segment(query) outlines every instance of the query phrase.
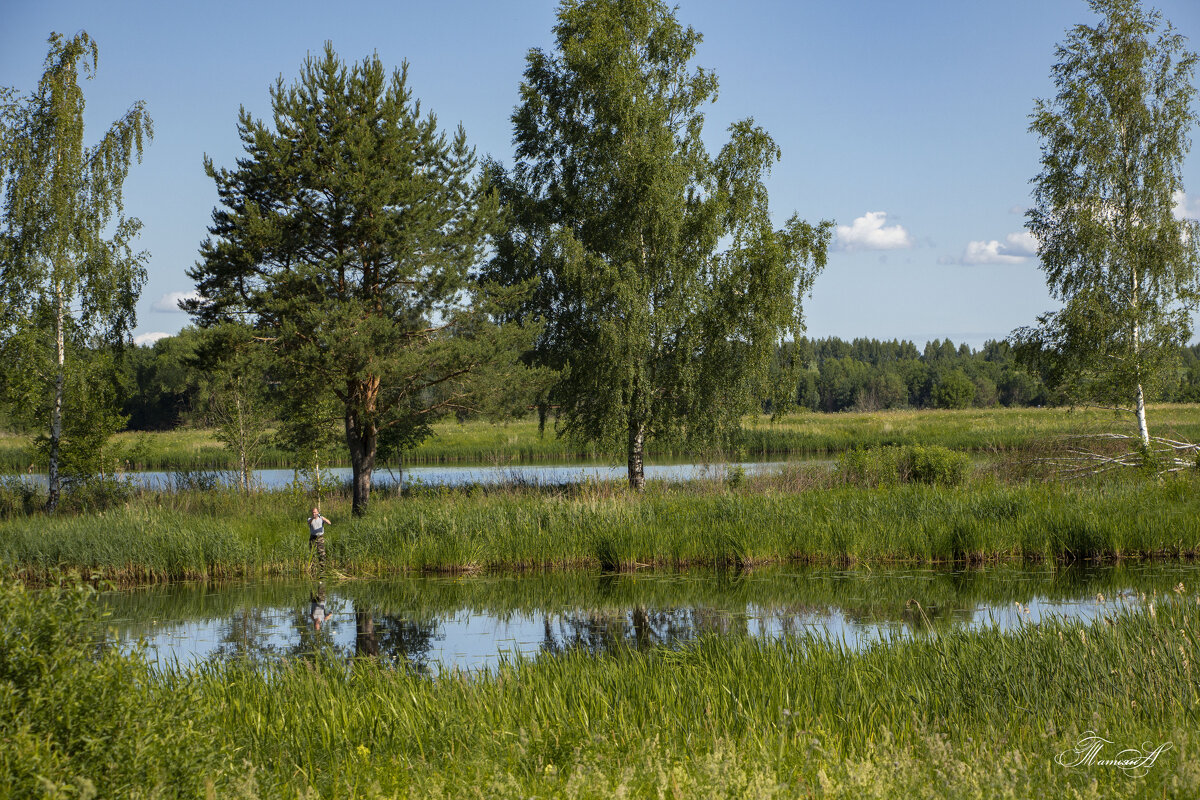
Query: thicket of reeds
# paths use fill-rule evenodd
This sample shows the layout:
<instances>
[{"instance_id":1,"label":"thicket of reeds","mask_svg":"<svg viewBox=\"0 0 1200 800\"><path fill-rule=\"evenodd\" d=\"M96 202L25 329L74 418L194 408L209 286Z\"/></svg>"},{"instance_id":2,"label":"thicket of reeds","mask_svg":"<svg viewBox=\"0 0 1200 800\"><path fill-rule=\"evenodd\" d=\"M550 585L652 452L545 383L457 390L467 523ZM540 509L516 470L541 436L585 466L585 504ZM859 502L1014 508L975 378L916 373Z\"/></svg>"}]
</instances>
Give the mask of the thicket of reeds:
<instances>
[{"instance_id":1,"label":"thicket of reeds","mask_svg":"<svg viewBox=\"0 0 1200 800\"><path fill-rule=\"evenodd\" d=\"M1191 558L1200 553L1200 495L1195 476L1070 484L1007 484L984 477L959 486L903 484L867 488L831 483L827 472L788 471L730 483L653 484L644 496L632 495L617 484L592 484L558 489L498 487L416 492L401 498L376 495L369 516L353 519L345 497L328 498L324 507L330 563L334 571L361 576L411 571L473 571L583 567L624 572L644 567L751 566L775 562L846 564L1021 561L1062 562L1131 557ZM280 492L243 497L231 492L147 493L114 510L79 516L16 516L0 521L0 566L36 582L65 568L127 582L306 574L310 556L304 520L310 503L303 494Z\"/></svg>"},{"instance_id":2,"label":"thicket of reeds","mask_svg":"<svg viewBox=\"0 0 1200 800\"><path fill-rule=\"evenodd\" d=\"M504 664L495 672L424 677L364 659L348 662L318 655L272 667L232 661L157 672L139 654L127 655L98 643L99 605L88 589L71 583L36 592L7 580L0 584L0 627L5 643L0 655L0 796L241 797L533 797L1195 797L1200 790L1200 675L1197 670L1200 599L1188 589L1112 607L1103 619L1085 626L1068 622L1023 626L1010 633L956 630L926 637L885 642L857 653L826 637L800 635L774 640L708 637L684 648L619 649L600 656L580 651ZM1156 750L1157 758L1132 771L1102 763L1125 749ZM1092 733L1107 740L1094 763L1072 766L1076 744Z\"/></svg>"}]
</instances>

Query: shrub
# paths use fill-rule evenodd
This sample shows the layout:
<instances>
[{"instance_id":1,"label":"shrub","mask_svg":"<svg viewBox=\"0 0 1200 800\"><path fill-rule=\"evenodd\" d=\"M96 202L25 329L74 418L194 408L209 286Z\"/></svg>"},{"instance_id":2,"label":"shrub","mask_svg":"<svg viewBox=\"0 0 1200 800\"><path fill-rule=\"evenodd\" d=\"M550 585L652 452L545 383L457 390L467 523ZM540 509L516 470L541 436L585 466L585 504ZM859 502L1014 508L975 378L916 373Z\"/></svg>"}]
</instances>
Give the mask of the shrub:
<instances>
[{"instance_id":1,"label":"shrub","mask_svg":"<svg viewBox=\"0 0 1200 800\"><path fill-rule=\"evenodd\" d=\"M902 447L888 447L847 451L838 457L838 471L849 484L872 487L895 485L901 483L918 483L934 485L960 485L968 475L969 459L967 455L941 446L910 445Z\"/></svg>"},{"instance_id":2,"label":"shrub","mask_svg":"<svg viewBox=\"0 0 1200 800\"><path fill-rule=\"evenodd\" d=\"M923 483L933 485L960 485L965 480L969 466L968 455L940 446L911 445L904 448L902 460L902 471L907 482Z\"/></svg>"},{"instance_id":3,"label":"shrub","mask_svg":"<svg viewBox=\"0 0 1200 800\"><path fill-rule=\"evenodd\" d=\"M44 503L44 497L35 484L20 477L9 476L0 479L0 518L32 513L35 509Z\"/></svg>"},{"instance_id":4,"label":"shrub","mask_svg":"<svg viewBox=\"0 0 1200 800\"><path fill-rule=\"evenodd\" d=\"M901 447L884 447L880 448L847 450L837 458L837 470L847 482L855 485L872 487L896 485L901 481L900 466Z\"/></svg>"}]
</instances>

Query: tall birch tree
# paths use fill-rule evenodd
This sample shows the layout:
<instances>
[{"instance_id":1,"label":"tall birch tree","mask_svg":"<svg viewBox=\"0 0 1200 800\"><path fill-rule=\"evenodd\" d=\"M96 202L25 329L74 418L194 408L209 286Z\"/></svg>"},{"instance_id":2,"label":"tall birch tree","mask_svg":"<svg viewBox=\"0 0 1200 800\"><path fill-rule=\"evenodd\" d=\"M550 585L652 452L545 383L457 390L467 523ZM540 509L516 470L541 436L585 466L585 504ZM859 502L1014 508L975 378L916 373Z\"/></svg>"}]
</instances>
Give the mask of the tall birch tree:
<instances>
[{"instance_id":1,"label":"tall birch tree","mask_svg":"<svg viewBox=\"0 0 1200 800\"><path fill-rule=\"evenodd\" d=\"M1034 179L1034 205L1027 213L1028 228L1039 242L1038 253L1052 295L1063 303L1063 309L1039 316L1038 325L1013 332L1019 355L1072 400L1118 408L1132 415L1142 450L1152 443L1144 406L1191 333L1191 316L1200 297L1199 225L1172 212L1184 190L1181 171L1195 121L1193 76L1197 56L1185 49L1185 39L1156 11L1145 11L1137 0L1089 0L1100 22L1074 26L1057 49L1052 74L1057 91L1054 97L1037 101L1030 128L1041 140L1041 171Z\"/></svg>"},{"instance_id":2,"label":"tall birch tree","mask_svg":"<svg viewBox=\"0 0 1200 800\"><path fill-rule=\"evenodd\" d=\"M645 444L653 439L709 444L722 442L767 392L776 345L803 332L802 300L825 261L832 223L809 224L794 216L780 229L773 228L764 180L781 153L768 133L748 119L731 125L729 141L714 158L703 143L704 106L716 99L716 74L692 65L701 34L678 23L671 8L657 0L567 0L559 8L554 51L530 50L513 123L516 160L511 176L493 166L494 179L506 200L509 228L498 244L489 275L512 286L539 280L523 313L546 321L536 349L540 363L564 368L552 394L565 434L626 455L630 486L643 488ZM795 391L779 392L778 410Z\"/></svg>"},{"instance_id":3,"label":"tall birch tree","mask_svg":"<svg viewBox=\"0 0 1200 800\"><path fill-rule=\"evenodd\" d=\"M122 187L132 160L141 160L144 142L152 136L152 123L141 101L135 102L92 147L84 145L84 96L79 78L91 76L98 64L98 47L85 31L68 38L52 33L45 69L36 91L17 101L9 93L0 124L0 179L3 185L3 228L0 240L0 339L9 365L21 364L20 373L9 378L24 381L23 395L32 401L21 412L37 416L46 410L49 479L48 510L56 509L60 495L60 450L64 429L65 399L73 368L68 358L73 346L123 345L135 322L135 303L146 278L144 254L131 248L142 223L123 214ZM83 390L77 394L86 403L96 399Z\"/></svg>"}]
</instances>

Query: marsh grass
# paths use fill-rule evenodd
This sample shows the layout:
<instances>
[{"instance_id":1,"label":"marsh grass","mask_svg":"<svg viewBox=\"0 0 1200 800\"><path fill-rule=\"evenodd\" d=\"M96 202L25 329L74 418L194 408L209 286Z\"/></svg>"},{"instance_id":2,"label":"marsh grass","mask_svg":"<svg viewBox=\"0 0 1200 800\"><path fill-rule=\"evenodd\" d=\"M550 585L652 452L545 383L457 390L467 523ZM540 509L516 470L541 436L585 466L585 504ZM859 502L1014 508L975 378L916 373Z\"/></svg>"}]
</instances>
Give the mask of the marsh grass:
<instances>
[{"instance_id":1,"label":"marsh grass","mask_svg":"<svg viewBox=\"0 0 1200 800\"><path fill-rule=\"evenodd\" d=\"M777 562L832 564L906 563L1063 562L1134 557L1194 558L1200 551L1200 495L1193 475L1157 481L1140 478L1083 484L1006 484L984 479L957 486L906 484L868 488L839 484L827 475L824 490L790 492L802 472L781 475L778 489L771 478L750 478L737 490L715 480L653 485L642 497L613 484L528 489L467 487L376 498L369 517L352 518L346 496L328 497L323 511L334 521L326 533L331 564L342 573L361 576L413 571L480 571L582 567L612 570L703 565L749 566ZM244 496L230 492L147 493L124 506L88 516L16 517L0 521L0 565L37 582L65 568L124 582L305 574L309 557L304 521L309 502L302 494L283 492Z\"/></svg>"},{"instance_id":2,"label":"marsh grass","mask_svg":"<svg viewBox=\"0 0 1200 800\"><path fill-rule=\"evenodd\" d=\"M1031 408L993 408L946 411L936 410L909 410L866 413L795 413L776 420L766 416L751 416L744 419L741 433L719 451L693 451L650 443L647 455L662 461L683 459L718 462L786 456L826 456L857 448L917 445L935 445L968 452L993 454L1037 448L1057 436L1131 430L1128 418L1097 409ZM402 456L403 466L445 463L493 465L608 460L621 456L579 446L556 436L551 427L539 437L535 418L500 423L443 421L434 425L434 436ZM122 468L140 470L233 468L235 463L209 429L180 429L157 433L129 432L118 434L114 440ZM1200 442L1200 405L1164 404L1151 406L1148 413L1153 434ZM30 458L30 437L0 432L0 471L23 472L32 467L45 471ZM260 465L265 468L292 467L286 452L269 449Z\"/></svg>"},{"instance_id":3,"label":"marsh grass","mask_svg":"<svg viewBox=\"0 0 1200 800\"><path fill-rule=\"evenodd\" d=\"M1086 625L1068 622L1023 626L1008 634L990 628L883 642L859 652L825 636L800 635L771 640L709 636L683 648L618 649L600 656L577 650L535 660L512 658L492 673L453 672L427 678L364 658L350 663L323 655L270 667L248 662L218 662L157 672L139 655L96 648L97 604L85 588L62 584L40 593L5 581L0 587L6 648L0 651L0 793L13 797L84 794L131 797L296 797L534 797L1194 797L1200 790L1198 644L1200 604L1187 590L1111 607L1101 620ZM1156 763L1139 778L1099 765L1070 768L1054 762L1089 730L1113 741L1112 749L1171 743Z\"/></svg>"}]
</instances>

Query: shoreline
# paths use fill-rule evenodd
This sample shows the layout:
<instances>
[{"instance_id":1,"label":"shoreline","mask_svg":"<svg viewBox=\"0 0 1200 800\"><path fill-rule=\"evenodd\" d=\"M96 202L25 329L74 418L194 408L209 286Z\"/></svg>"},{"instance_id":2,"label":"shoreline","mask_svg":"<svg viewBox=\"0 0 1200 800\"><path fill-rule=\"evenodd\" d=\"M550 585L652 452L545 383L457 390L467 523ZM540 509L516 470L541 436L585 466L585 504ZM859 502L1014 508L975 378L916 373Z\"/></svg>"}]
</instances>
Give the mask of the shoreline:
<instances>
[{"instance_id":1,"label":"shoreline","mask_svg":"<svg viewBox=\"0 0 1200 800\"><path fill-rule=\"evenodd\" d=\"M908 484L870 488L843 486L789 490L779 484L784 478L749 478L737 489L719 482L658 485L639 497L603 484L560 492L511 488L429 491L405 497L377 497L367 517L352 518L345 497L327 498L324 513L333 520L326 538L330 568L348 577L418 574L510 573L584 568L612 572L708 567L739 569L786 563L848 567L1096 562L1148 559L1194 560L1200 553L1200 495L1194 477L1087 485L1013 484L974 480L960 486ZM142 495L115 509L89 515L11 517L0 521L0 569L35 584L64 571L125 584L308 575L309 552L301 514L306 498L287 491L248 496L230 494Z\"/></svg>"}]
</instances>

